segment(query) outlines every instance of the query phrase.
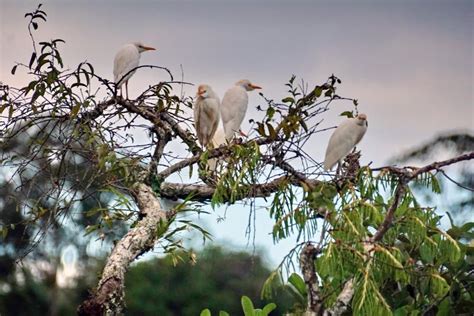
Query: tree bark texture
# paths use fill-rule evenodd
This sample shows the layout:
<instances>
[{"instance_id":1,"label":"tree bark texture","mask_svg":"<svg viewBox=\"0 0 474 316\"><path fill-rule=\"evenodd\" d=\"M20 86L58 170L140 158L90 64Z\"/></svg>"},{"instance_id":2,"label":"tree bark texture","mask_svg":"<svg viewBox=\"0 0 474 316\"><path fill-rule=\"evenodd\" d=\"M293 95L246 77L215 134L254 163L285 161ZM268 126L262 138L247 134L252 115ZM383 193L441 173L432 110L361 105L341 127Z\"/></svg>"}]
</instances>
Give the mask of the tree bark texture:
<instances>
[{"instance_id":1,"label":"tree bark texture","mask_svg":"<svg viewBox=\"0 0 474 316\"><path fill-rule=\"evenodd\" d=\"M323 309L323 303L321 299L319 288L319 283L315 269L315 261L318 251L312 243L307 243L303 248L300 255L300 265L307 291L307 305L306 309L305 316L313 316L320 315Z\"/></svg>"},{"instance_id":2,"label":"tree bark texture","mask_svg":"<svg viewBox=\"0 0 474 316\"><path fill-rule=\"evenodd\" d=\"M116 315L121 314L124 306L124 286L125 274L131 262L145 252L153 248L156 241L159 237L157 234L158 227L166 223L167 219L166 213L162 208L158 198L150 187L144 184L138 184L135 189L135 196L139 209L144 216L115 246L106 263L97 288L94 294L79 307L78 312L79 315Z\"/></svg>"}]
</instances>

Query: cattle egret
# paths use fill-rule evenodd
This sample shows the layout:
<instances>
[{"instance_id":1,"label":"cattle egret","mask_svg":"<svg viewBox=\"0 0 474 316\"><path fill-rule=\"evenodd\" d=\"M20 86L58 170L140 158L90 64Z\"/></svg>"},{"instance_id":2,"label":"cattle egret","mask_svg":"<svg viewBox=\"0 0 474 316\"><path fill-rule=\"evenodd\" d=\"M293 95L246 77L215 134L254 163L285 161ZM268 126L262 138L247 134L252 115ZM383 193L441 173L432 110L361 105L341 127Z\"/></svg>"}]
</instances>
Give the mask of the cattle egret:
<instances>
[{"instance_id":1,"label":"cattle egret","mask_svg":"<svg viewBox=\"0 0 474 316\"><path fill-rule=\"evenodd\" d=\"M114 75L114 80L116 84L118 89L122 90L122 86L125 82L126 93L126 97L128 100L128 81L135 72L135 68L139 66L140 54L145 51L151 50L155 50L155 48L145 46L141 43L138 42L125 45L119 50L115 56L113 73Z\"/></svg>"},{"instance_id":2,"label":"cattle egret","mask_svg":"<svg viewBox=\"0 0 474 316\"><path fill-rule=\"evenodd\" d=\"M340 163L360 141L366 132L368 126L367 117L365 114L360 114L356 117L347 119L338 126L330 138L325 157L324 166L324 170L331 170L338 162Z\"/></svg>"},{"instance_id":3,"label":"cattle egret","mask_svg":"<svg viewBox=\"0 0 474 316\"><path fill-rule=\"evenodd\" d=\"M240 134L244 135L240 129L242 121L244 120L248 105L248 96L247 91L251 91L255 89L261 89L261 87L253 84L248 80L240 80L235 85L226 92L223 98L221 106L221 113L226 139L231 140L236 132L240 132Z\"/></svg>"},{"instance_id":4,"label":"cattle egret","mask_svg":"<svg viewBox=\"0 0 474 316\"><path fill-rule=\"evenodd\" d=\"M194 117L196 133L199 141L203 147L207 147L210 143L216 131L220 117L219 110L220 104L219 99L209 85L202 84L198 87L197 98L194 105Z\"/></svg>"}]
</instances>

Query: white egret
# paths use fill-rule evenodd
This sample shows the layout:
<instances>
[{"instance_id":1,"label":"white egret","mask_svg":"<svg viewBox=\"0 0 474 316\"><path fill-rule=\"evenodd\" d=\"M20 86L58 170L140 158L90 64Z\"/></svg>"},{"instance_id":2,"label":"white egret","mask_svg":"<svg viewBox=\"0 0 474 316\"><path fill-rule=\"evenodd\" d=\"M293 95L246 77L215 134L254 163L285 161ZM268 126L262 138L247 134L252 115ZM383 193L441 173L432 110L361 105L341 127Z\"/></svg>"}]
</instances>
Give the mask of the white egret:
<instances>
[{"instance_id":1,"label":"white egret","mask_svg":"<svg viewBox=\"0 0 474 316\"><path fill-rule=\"evenodd\" d=\"M155 50L155 48L146 46L139 42L134 42L136 43L126 44L120 49L115 56L113 73L114 75L114 80L116 84L118 89L120 89L122 94L122 86L125 82L126 93L126 97L128 100L128 81L135 72L135 68L139 66L140 54L145 51L151 50Z\"/></svg>"},{"instance_id":2,"label":"white egret","mask_svg":"<svg viewBox=\"0 0 474 316\"><path fill-rule=\"evenodd\" d=\"M241 135L245 135L240 129L241 125L246 113L248 105L248 96L247 91L251 91L255 89L261 89L261 87L253 84L248 80L240 80L235 85L226 92L222 100L221 109L221 113L226 139L231 140L236 132L240 132Z\"/></svg>"},{"instance_id":3,"label":"white egret","mask_svg":"<svg viewBox=\"0 0 474 316\"><path fill-rule=\"evenodd\" d=\"M331 170L336 164L341 162L360 141L366 132L368 126L367 117L365 114L360 114L356 117L347 119L338 126L331 136L328 145L325 156L324 167L325 170Z\"/></svg>"},{"instance_id":4,"label":"white egret","mask_svg":"<svg viewBox=\"0 0 474 316\"><path fill-rule=\"evenodd\" d=\"M220 102L218 97L209 85L202 84L198 87L197 98L194 105L194 117L196 133L199 141L203 147L207 147L210 143L216 131L220 117L219 110Z\"/></svg>"}]
</instances>

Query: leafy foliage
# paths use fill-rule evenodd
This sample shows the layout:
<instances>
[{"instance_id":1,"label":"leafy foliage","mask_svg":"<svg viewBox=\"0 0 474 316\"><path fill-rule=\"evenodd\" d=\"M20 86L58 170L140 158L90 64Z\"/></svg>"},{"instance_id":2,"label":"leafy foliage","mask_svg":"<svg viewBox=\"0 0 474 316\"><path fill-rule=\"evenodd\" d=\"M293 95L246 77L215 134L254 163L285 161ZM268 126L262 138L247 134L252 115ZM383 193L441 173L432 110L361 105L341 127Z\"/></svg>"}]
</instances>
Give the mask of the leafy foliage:
<instances>
[{"instance_id":1,"label":"leafy foliage","mask_svg":"<svg viewBox=\"0 0 474 316\"><path fill-rule=\"evenodd\" d=\"M245 316L266 316L270 314L276 307L276 304L272 303L270 303L264 306L263 309L254 308L253 302L250 298L246 296L242 296L241 300L242 308L243 311ZM209 309L206 309L201 312L200 316L211 316L211 313ZM218 316L224 316L229 315L228 313L224 311L220 311Z\"/></svg>"},{"instance_id":2,"label":"leafy foliage","mask_svg":"<svg viewBox=\"0 0 474 316\"><path fill-rule=\"evenodd\" d=\"M469 247L460 243L460 235L469 236L473 223L465 224L462 229L455 226L446 232L439 228L440 217L433 208L421 207L411 191L407 189L400 202L393 219L393 225L385 235L380 243L372 244L368 242L381 224L392 201L391 198L396 187L396 181L392 175L383 173L374 177L369 169L361 169L357 181L357 186L348 186L337 192L331 191L326 194L333 197L334 203L330 199L326 202L324 195L314 198L319 204L314 204L313 200L306 198L308 208L314 211L324 207L328 212L324 219L312 218L307 221L325 221L327 226L321 225L326 243L320 246L321 254L316 261L316 270L321 281L321 294L327 307L333 306L345 282L353 277L355 291L351 306L354 315L375 315L390 314L396 311L427 311L433 308L433 302L448 301L443 304L462 311L467 301L461 303L447 299L454 288L463 288L464 298L472 300L472 289L466 288L467 282L462 287L451 277L451 273L460 272L463 277L469 276L466 270L461 271L459 267L467 268L465 261ZM305 297L302 280L293 275L289 277L290 290L299 294L300 299ZM435 192L439 192L436 177L422 175L418 181ZM289 235L293 233L291 229L283 226L284 233ZM318 187L315 194L321 194L324 190ZM282 227L280 223L276 222L275 226ZM269 296L268 289L263 291ZM265 286L272 286L271 282Z\"/></svg>"}]
</instances>

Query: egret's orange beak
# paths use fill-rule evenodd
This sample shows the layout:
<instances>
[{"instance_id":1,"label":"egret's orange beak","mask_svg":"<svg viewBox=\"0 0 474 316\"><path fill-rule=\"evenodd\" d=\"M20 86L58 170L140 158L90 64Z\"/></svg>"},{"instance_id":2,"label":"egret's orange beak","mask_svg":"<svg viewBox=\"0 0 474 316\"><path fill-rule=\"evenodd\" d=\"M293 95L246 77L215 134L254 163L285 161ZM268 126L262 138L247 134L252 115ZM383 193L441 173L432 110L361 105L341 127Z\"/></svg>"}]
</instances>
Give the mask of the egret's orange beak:
<instances>
[{"instance_id":1,"label":"egret's orange beak","mask_svg":"<svg viewBox=\"0 0 474 316\"><path fill-rule=\"evenodd\" d=\"M250 84L250 88L251 87L254 89L262 89L262 87L252 84Z\"/></svg>"},{"instance_id":2,"label":"egret's orange beak","mask_svg":"<svg viewBox=\"0 0 474 316\"><path fill-rule=\"evenodd\" d=\"M142 47L145 51L150 50L156 50L156 48L144 46Z\"/></svg>"}]
</instances>

